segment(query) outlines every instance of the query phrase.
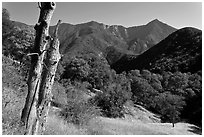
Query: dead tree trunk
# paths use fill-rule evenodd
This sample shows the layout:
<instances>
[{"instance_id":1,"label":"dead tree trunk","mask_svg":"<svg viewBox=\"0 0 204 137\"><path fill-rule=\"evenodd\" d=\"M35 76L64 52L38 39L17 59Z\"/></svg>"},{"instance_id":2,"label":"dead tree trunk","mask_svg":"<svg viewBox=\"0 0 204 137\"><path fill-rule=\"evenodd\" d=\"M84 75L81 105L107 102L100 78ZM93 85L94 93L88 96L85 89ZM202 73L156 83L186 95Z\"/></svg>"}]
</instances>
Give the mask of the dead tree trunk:
<instances>
[{"instance_id":1,"label":"dead tree trunk","mask_svg":"<svg viewBox=\"0 0 204 137\"><path fill-rule=\"evenodd\" d=\"M48 33L50 21L54 11L56 4L53 2L43 2L39 4L40 12L40 16L38 22L35 26L36 34L35 40L34 47L32 50L31 57L31 65L29 73L28 82L27 80L28 88L28 92L24 108L22 112L21 121L25 124L27 131L26 135L27 134L36 134L36 130L37 114L39 91L40 86L41 82L41 76L43 68L43 62L47 44L48 46L49 37Z\"/></svg>"},{"instance_id":2,"label":"dead tree trunk","mask_svg":"<svg viewBox=\"0 0 204 137\"><path fill-rule=\"evenodd\" d=\"M42 80L40 88L39 100L38 117L40 119L38 119L36 127L39 127L39 129L37 132L42 135L45 129L45 125L47 122L47 117L52 99L52 95L51 91L54 80L55 74L59 60L60 60L61 56L59 52L59 45L60 45L57 34L59 25L60 25L61 21L59 20L55 30L53 38L51 38L50 45L46 53L45 67L43 72L42 75Z\"/></svg>"}]
</instances>

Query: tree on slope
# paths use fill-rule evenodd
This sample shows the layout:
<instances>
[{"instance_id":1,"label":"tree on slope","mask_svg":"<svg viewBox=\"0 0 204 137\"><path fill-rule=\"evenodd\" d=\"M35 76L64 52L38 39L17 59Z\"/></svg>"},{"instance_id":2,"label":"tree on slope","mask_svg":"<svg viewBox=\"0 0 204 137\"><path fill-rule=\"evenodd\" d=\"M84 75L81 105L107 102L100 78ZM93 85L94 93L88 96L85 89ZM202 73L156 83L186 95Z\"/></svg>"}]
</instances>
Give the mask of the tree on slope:
<instances>
[{"instance_id":1,"label":"tree on slope","mask_svg":"<svg viewBox=\"0 0 204 137\"><path fill-rule=\"evenodd\" d=\"M184 102L182 97L177 95L174 95L169 92L165 92L160 94L156 97L156 102L158 109L162 115L162 119L166 121L167 120L169 120L172 124L174 128L174 125L176 121L179 117L180 113L183 108L183 107L185 104L185 102Z\"/></svg>"}]
</instances>

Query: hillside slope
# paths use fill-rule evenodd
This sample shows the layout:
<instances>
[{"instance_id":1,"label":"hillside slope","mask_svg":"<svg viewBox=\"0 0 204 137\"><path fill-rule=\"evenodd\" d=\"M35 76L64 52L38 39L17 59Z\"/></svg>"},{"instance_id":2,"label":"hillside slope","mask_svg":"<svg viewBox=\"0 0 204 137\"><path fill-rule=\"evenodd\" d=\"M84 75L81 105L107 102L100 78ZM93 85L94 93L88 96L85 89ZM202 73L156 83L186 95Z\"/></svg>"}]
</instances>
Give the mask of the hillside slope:
<instances>
[{"instance_id":1,"label":"hillside slope","mask_svg":"<svg viewBox=\"0 0 204 137\"><path fill-rule=\"evenodd\" d=\"M201 129L200 129L194 125L186 123L177 123L174 128L173 128L171 123L154 123L148 122L142 118L143 119L138 119L133 117L130 119L128 118L132 116L123 119L119 118L115 118L117 119L112 118L98 117L90 120L86 125L82 126L78 126L71 123L67 123L61 118L56 115L55 116L55 111L56 110L52 109L49 114L47 128L46 126L46 131L45 135L192 135L201 134ZM144 115L140 117L144 117L149 114L147 113L152 113L147 111L146 111L135 108L139 114L140 113ZM56 128L56 124L58 125Z\"/></svg>"},{"instance_id":2,"label":"hillside slope","mask_svg":"<svg viewBox=\"0 0 204 137\"><path fill-rule=\"evenodd\" d=\"M24 78L20 75L19 70L19 64L14 62L14 61L4 56L2 56L2 134L20 134L21 131L23 134L23 129L19 127L18 123L19 123L21 115L22 110L24 106L24 104L26 97L27 86L25 80L24 82Z\"/></svg>"},{"instance_id":3,"label":"hillside slope","mask_svg":"<svg viewBox=\"0 0 204 137\"><path fill-rule=\"evenodd\" d=\"M169 71L173 72L177 71L186 72L191 72L193 73L198 71L201 70L202 66L202 31L194 28L187 27L179 30L173 33L156 45L137 57L132 59L128 60L124 58L112 65L112 69L113 68L118 72L126 71L136 69L147 69L153 72L158 73L162 72L163 71Z\"/></svg>"},{"instance_id":4,"label":"hillside slope","mask_svg":"<svg viewBox=\"0 0 204 137\"><path fill-rule=\"evenodd\" d=\"M124 119L117 119L103 118L99 118L90 123L91 131L98 135L192 135L201 134L201 131L199 131L193 130L197 128L197 127L191 124L185 123L177 123L175 127L176 128L173 128L171 123L143 123L139 121L136 120L131 122Z\"/></svg>"}]
</instances>

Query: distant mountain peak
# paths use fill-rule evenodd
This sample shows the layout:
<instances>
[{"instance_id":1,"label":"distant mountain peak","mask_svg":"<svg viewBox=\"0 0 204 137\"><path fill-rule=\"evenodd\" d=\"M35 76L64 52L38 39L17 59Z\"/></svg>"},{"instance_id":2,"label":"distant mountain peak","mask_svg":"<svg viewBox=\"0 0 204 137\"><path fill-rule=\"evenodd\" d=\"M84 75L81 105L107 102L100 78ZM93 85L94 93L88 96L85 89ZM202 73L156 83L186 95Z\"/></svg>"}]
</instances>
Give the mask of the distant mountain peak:
<instances>
[{"instance_id":1,"label":"distant mountain peak","mask_svg":"<svg viewBox=\"0 0 204 137\"><path fill-rule=\"evenodd\" d=\"M157 19L155 19L151 22L162 22Z\"/></svg>"},{"instance_id":2,"label":"distant mountain peak","mask_svg":"<svg viewBox=\"0 0 204 137\"><path fill-rule=\"evenodd\" d=\"M76 26L97 26L102 24L103 23L99 23L95 21L88 21L90 22L79 23L81 24L76 24Z\"/></svg>"},{"instance_id":3,"label":"distant mountain peak","mask_svg":"<svg viewBox=\"0 0 204 137\"><path fill-rule=\"evenodd\" d=\"M153 20L148 23L147 24L147 25L154 24L158 24L162 23L162 24L164 23L158 20L159 19L155 19Z\"/></svg>"},{"instance_id":4,"label":"distant mountain peak","mask_svg":"<svg viewBox=\"0 0 204 137\"><path fill-rule=\"evenodd\" d=\"M101 24L97 22L92 20L92 21L87 22L87 24Z\"/></svg>"}]
</instances>

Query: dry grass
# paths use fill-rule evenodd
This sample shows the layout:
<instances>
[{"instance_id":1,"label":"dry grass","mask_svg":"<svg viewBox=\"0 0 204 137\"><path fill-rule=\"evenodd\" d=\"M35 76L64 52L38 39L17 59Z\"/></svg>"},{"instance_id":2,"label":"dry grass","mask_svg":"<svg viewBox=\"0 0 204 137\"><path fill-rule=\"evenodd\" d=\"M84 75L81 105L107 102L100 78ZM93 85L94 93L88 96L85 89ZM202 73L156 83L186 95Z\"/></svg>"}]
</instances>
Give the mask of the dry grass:
<instances>
[{"instance_id":1,"label":"dry grass","mask_svg":"<svg viewBox=\"0 0 204 137\"><path fill-rule=\"evenodd\" d=\"M86 129L83 128L75 125L74 124L65 122L63 119L58 116L57 115L55 111L55 110L52 109L49 114L48 118L48 122L46 128L46 130L44 134L47 135L86 135L87 133Z\"/></svg>"},{"instance_id":2,"label":"dry grass","mask_svg":"<svg viewBox=\"0 0 204 137\"><path fill-rule=\"evenodd\" d=\"M137 120L142 122L143 123L160 123L161 121L159 116L149 111L143 107L139 105L130 105L126 104L124 108L125 112L126 112L125 116L126 120L132 121L133 120Z\"/></svg>"},{"instance_id":3,"label":"dry grass","mask_svg":"<svg viewBox=\"0 0 204 137\"><path fill-rule=\"evenodd\" d=\"M48 117L48 126L46 128L46 132L43 134L48 135L85 135L87 134L85 129L80 128L73 124L69 123L64 123L66 122L61 119L57 117Z\"/></svg>"},{"instance_id":4,"label":"dry grass","mask_svg":"<svg viewBox=\"0 0 204 137\"><path fill-rule=\"evenodd\" d=\"M149 123L148 126L152 128L154 130L158 130L158 129L163 132L169 135L190 135L201 134L202 131L197 126L187 123L176 123L174 128L173 126L172 128L172 123Z\"/></svg>"},{"instance_id":5,"label":"dry grass","mask_svg":"<svg viewBox=\"0 0 204 137\"><path fill-rule=\"evenodd\" d=\"M91 121L90 122L88 129L93 133L105 135L164 135L165 133L157 131L158 130L153 130L140 121L131 122L124 119L116 119L100 117Z\"/></svg>"},{"instance_id":6,"label":"dry grass","mask_svg":"<svg viewBox=\"0 0 204 137\"><path fill-rule=\"evenodd\" d=\"M143 123L143 122L139 120L135 120L131 121L124 119L118 119L120 118L115 119L109 118L100 117L91 121L90 121L88 129L89 133L93 133L103 135L192 135L201 134L201 129L200 129L194 125L186 123L179 123L175 124L175 127L173 128L171 123Z\"/></svg>"},{"instance_id":7,"label":"dry grass","mask_svg":"<svg viewBox=\"0 0 204 137\"><path fill-rule=\"evenodd\" d=\"M111 118L97 117L90 120L86 125L82 126L78 126L71 123L66 123L63 119L58 117L55 112L51 112L48 119L48 125L46 129L46 135L192 135L201 134L201 130L197 127L193 125L186 123L179 123L175 124L175 127L173 128L171 123L147 123L146 119L143 123L142 119L136 119L132 118L131 120L129 119L123 118L125 119L117 118L115 119Z\"/></svg>"}]
</instances>

